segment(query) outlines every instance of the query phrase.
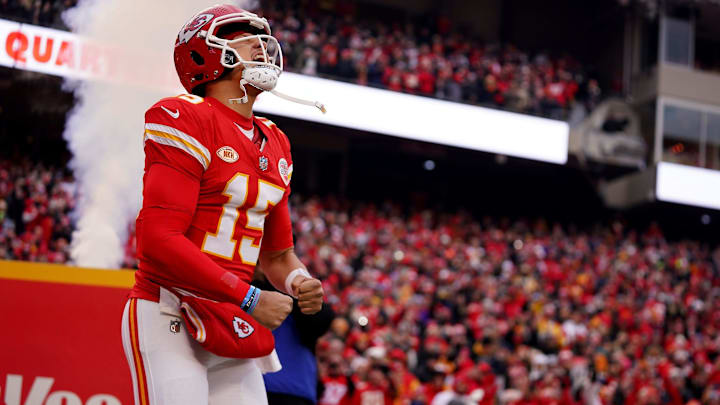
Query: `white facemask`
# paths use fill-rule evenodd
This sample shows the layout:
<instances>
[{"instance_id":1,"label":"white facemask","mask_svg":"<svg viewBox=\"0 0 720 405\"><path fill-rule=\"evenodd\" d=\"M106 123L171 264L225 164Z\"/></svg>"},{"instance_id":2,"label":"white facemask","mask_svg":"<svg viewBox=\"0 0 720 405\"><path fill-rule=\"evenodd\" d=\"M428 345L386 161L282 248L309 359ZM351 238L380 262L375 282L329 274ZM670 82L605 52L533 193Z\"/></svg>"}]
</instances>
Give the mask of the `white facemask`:
<instances>
[{"instance_id":1,"label":"white facemask","mask_svg":"<svg viewBox=\"0 0 720 405\"><path fill-rule=\"evenodd\" d=\"M326 111L324 105L316 101L309 101L289 96L274 90L280 75L283 70L283 59L281 47L276 38L269 34L263 34L251 35L228 40L209 33L215 33L220 25L243 23L269 33L270 29L267 20L249 12L221 16L213 22L207 32L203 32L207 46L222 50L221 65L226 68L232 69L242 65L243 69L242 76L239 84L244 96L240 98L228 99L232 103L248 103L248 98L246 86L248 84L262 91L267 91L287 100L298 103L318 107L324 114ZM249 42L258 49L252 60L244 60L233 46L245 41Z\"/></svg>"}]
</instances>

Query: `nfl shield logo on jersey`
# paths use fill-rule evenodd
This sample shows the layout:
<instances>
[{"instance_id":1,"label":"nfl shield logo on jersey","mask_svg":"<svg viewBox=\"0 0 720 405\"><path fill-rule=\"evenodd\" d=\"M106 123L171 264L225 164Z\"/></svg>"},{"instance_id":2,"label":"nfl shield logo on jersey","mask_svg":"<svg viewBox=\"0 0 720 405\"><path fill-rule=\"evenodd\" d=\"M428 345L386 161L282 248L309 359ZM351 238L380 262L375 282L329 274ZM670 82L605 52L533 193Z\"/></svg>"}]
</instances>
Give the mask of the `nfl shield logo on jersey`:
<instances>
[{"instance_id":1,"label":"nfl shield logo on jersey","mask_svg":"<svg viewBox=\"0 0 720 405\"><path fill-rule=\"evenodd\" d=\"M259 166L260 170L265 171L268 169L268 159L264 156L260 156L259 159Z\"/></svg>"},{"instance_id":2,"label":"nfl shield logo on jersey","mask_svg":"<svg viewBox=\"0 0 720 405\"><path fill-rule=\"evenodd\" d=\"M234 317L233 324L234 329L238 336L238 337L243 339L251 335L254 331L253 326L246 321L238 317Z\"/></svg>"}]
</instances>

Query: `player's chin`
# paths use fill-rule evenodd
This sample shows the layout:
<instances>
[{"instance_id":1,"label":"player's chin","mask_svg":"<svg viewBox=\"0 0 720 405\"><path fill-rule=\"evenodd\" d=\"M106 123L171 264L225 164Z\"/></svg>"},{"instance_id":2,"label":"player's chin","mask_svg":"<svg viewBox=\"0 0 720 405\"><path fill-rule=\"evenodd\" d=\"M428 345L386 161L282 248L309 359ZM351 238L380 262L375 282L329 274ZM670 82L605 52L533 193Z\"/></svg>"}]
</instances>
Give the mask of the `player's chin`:
<instances>
[{"instance_id":1,"label":"player's chin","mask_svg":"<svg viewBox=\"0 0 720 405\"><path fill-rule=\"evenodd\" d=\"M264 91L256 87L251 85L248 85L246 86L248 94L251 96L257 96Z\"/></svg>"}]
</instances>

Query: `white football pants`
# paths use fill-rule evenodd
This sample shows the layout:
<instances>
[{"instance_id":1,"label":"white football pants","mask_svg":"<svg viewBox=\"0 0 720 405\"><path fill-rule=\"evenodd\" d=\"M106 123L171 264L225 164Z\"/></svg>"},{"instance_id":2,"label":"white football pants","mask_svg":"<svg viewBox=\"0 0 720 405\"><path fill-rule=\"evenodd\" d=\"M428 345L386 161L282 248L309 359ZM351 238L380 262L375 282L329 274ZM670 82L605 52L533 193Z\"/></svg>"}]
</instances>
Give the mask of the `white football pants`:
<instances>
[{"instance_id":1,"label":"white football pants","mask_svg":"<svg viewBox=\"0 0 720 405\"><path fill-rule=\"evenodd\" d=\"M203 349L200 344L190 337L180 316L167 312L161 303L132 298L126 303L122 320L122 337L124 349L132 375L135 405L267 405L267 398L261 371L271 371L258 359L237 359L220 357ZM276 360L278 355L274 352L270 355Z\"/></svg>"}]
</instances>

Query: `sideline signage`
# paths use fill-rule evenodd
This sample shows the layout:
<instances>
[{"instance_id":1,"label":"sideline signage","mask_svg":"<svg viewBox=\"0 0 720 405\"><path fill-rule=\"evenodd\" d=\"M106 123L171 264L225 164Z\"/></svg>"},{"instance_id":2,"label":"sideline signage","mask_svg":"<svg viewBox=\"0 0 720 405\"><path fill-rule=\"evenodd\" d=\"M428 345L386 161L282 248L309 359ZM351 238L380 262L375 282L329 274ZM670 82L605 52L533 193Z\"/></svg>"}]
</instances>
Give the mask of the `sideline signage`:
<instances>
[{"instance_id":1,"label":"sideline signage","mask_svg":"<svg viewBox=\"0 0 720 405\"><path fill-rule=\"evenodd\" d=\"M134 277L133 271L117 271L82 269L59 265L37 264L25 262L0 261L0 309L2 313L3 331L0 335L0 403L11 405L133 405L132 383L129 369L123 352L120 329L122 312Z\"/></svg>"}]
</instances>

